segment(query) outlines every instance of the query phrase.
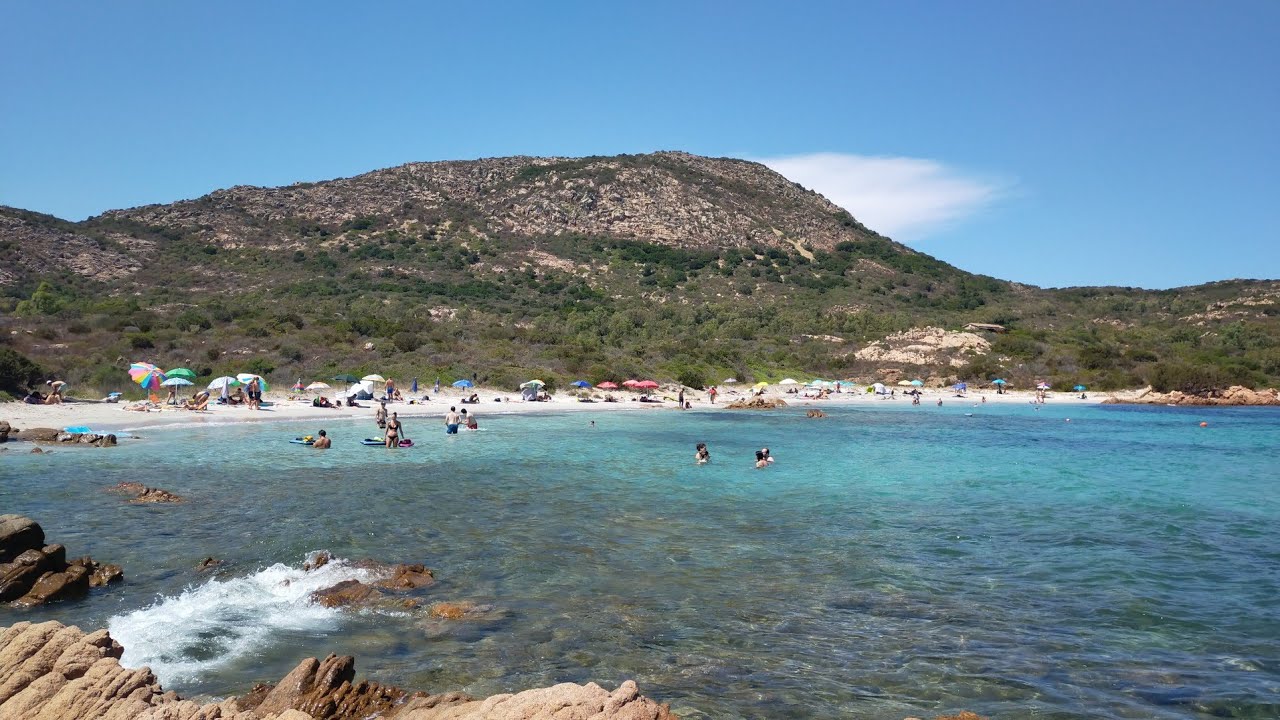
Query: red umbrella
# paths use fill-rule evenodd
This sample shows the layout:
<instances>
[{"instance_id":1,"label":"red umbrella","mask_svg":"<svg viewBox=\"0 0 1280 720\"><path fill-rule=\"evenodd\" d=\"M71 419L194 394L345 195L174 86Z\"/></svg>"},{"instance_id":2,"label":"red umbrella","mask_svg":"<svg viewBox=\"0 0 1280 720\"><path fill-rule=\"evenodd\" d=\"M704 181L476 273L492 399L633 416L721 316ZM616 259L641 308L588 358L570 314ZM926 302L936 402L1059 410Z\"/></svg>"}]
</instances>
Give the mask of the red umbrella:
<instances>
[{"instance_id":1,"label":"red umbrella","mask_svg":"<svg viewBox=\"0 0 1280 720\"><path fill-rule=\"evenodd\" d=\"M601 383L597 384L596 387L600 389L618 389L619 386L617 384L610 381L608 381Z\"/></svg>"},{"instance_id":2,"label":"red umbrella","mask_svg":"<svg viewBox=\"0 0 1280 720\"><path fill-rule=\"evenodd\" d=\"M632 388L637 387L640 383L640 381L633 379L628 379L622 383L623 386Z\"/></svg>"},{"instance_id":3,"label":"red umbrella","mask_svg":"<svg viewBox=\"0 0 1280 720\"><path fill-rule=\"evenodd\" d=\"M656 389L660 386L656 381L650 380L644 380L636 383L635 387L645 389Z\"/></svg>"}]
</instances>

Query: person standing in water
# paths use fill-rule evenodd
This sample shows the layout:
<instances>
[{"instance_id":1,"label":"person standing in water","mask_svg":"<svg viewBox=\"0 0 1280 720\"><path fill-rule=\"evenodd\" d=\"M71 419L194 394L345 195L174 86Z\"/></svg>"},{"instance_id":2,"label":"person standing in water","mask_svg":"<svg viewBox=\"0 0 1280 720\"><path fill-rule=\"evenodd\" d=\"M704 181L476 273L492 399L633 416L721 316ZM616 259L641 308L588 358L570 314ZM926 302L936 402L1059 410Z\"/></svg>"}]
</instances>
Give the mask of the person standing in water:
<instances>
[{"instance_id":1,"label":"person standing in water","mask_svg":"<svg viewBox=\"0 0 1280 720\"><path fill-rule=\"evenodd\" d=\"M401 424L397 417L397 413L392 413L386 423L385 434L385 448L392 449L398 448L401 437L403 433Z\"/></svg>"},{"instance_id":2,"label":"person standing in water","mask_svg":"<svg viewBox=\"0 0 1280 720\"><path fill-rule=\"evenodd\" d=\"M381 401L378 408L375 412L375 422L380 429L384 429L386 426L388 413L385 401Z\"/></svg>"},{"instance_id":3,"label":"person standing in water","mask_svg":"<svg viewBox=\"0 0 1280 720\"><path fill-rule=\"evenodd\" d=\"M318 436L311 446L314 449L327 449L331 447L331 440L328 438L325 430L321 429L318 433Z\"/></svg>"},{"instance_id":4,"label":"person standing in water","mask_svg":"<svg viewBox=\"0 0 1280 720\"><path fill-rule=\"evenodd\" d=\"M695 460L697 464L707 464L710 460L710 454L705 443L698 443L696 446Z\"/></svg>"},{"instance_id":5,"label":"person standing in water","mask_svg":"<svg viewBox=\"0 0 1280 720\"><path fill-rule=\"evenodd\" d=\"M448 413L444 416L444 422L446 426L446 434L457 434L459 425L462 420L456 410L456 406L451 406Z\"/></svg>"}]
</instances>

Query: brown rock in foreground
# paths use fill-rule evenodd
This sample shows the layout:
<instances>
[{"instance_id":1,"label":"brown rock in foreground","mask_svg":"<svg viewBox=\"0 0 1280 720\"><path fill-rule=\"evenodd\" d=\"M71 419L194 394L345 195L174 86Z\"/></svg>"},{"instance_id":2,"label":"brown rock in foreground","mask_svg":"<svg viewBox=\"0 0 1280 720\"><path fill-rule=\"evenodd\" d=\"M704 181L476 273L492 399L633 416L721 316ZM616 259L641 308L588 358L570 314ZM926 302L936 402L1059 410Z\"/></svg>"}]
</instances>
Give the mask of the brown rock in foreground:
<instances>
[{"instance_id":1,"label":"brown rock in foreground","mask_svg":"<svg viewBox=\"0 0 1280 720\"><path fill-rule=\"evenodd\" d=\"M631 680L611 693L595 684L565 684L477 700L460 693L414 693L368 681L355 681L354 659L330 655L322 661L309 657L276 685L260 685L241 698L203 705L164 691L148 668L126 669L118 663L124 649L103 630L88 634L53 621L37 624L22 622L0 630L0 720L21 718L71 720L353 720L376 717L386 720L521 720L537 718L564 720L673 720L668 707L641 696Z\"/></svg>"},{"instance_id":2,"label":"brown rock in foreground","mask_svg":"<svg viewBox=\"0 0 1280 720\"><path fill-rule=\"evenodd\" d=\"M117 437L113 434L83 433L66 432L55 428L31 428L20 431L12 431L12 440L49 443L94 445L100 447L115 446L118 442Z\"/></svg>"},{"instance_id":3,"label":"brown rock in foreground","mask_svg":"<svg viewBox=\"0 0 1280 720\"><path fill-rule=\"evenodd\" d=\"M117 565L103 565L86 556L67 563L65 547L58 544L44 546L44 533L41 527L31 519L17 515L0 515L0 602L10 602L17 607L30 607L58 600L82 596L92 587L98 587L123 579L122 569Z\"/></svg>"}]
</instances>

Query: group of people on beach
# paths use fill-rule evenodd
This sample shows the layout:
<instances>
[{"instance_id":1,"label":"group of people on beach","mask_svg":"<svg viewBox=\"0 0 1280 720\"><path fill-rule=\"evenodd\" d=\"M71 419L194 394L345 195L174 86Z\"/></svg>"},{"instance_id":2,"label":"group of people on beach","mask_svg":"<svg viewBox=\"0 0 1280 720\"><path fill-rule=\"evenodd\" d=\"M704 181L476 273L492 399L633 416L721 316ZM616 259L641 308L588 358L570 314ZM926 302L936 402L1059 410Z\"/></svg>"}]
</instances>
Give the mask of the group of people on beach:
<instances>
[{"instance_id":1,"label":"group of people on beach","mask_svg":"<svg viewBox=\"0 0 1280 720\"><path fill-rule=\"evenodd\" d=\"M48 389L47 394L43 394L38 390L34 388L29 389L28 393L23 398L23 402L29 404L42 404L47 405L60 404L64 401L63 390L67 383L60 380L47 380L45 383Z\"/></svg>"}]
</instances>

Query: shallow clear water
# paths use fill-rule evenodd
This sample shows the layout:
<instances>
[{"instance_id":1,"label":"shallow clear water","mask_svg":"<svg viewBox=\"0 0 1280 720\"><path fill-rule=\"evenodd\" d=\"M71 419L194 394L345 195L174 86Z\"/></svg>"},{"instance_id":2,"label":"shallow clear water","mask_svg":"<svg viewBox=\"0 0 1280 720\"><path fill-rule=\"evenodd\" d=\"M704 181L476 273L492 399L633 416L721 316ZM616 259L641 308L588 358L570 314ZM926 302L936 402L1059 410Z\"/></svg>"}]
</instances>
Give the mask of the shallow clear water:
<instances>
[{"instance_id":1,"label":"shallow clear water","mask_svg":"<svg viewBox=\"0 0 1280 720\"><path fill-rule=\"evenodd\" d=\"M686 718L900 717L965 708L987 715L1081 718L1277 717L1280 713L1280 462L1280 412L1264 409L972 406L955 401L941 408L886 403L829 412L815 421L796 408L770 413L633 412L527 417L482 416L483 431L446 438L436 419L405 422L418 447L394 452L354 445L373 425L334 422L335 449L323 453L285 442L318 426L289 424L149 431L115 449L60 449L47 456L0 453L0 511L29 514L72 553L124 565L128 582L79 601L23 613L0 608L0 623L50 618L110 629L127 646L126 662L153 666L167 686L187 694L234 695L260 680L276 680L307 655L353 654L364 677L426 691L462 690L480 696L567 681L615 684L628 677ZM307 605L309 587L359 573L340 563L311 579L299 570L306 554L323 548L340 557L425 562L441 581L418 594L424 602L466 600L495 606L476 621L435 621L418 612L340 612ZM103 487L135 479L185 495L190 502L172 506L131 506ZM228 561L213 580L192 570L208 554ZM767 444L778 461L768 470L753 469L753 451ZM708 442L713 464L693 465L694 443Z\"/></svg>"}]
</instances>

